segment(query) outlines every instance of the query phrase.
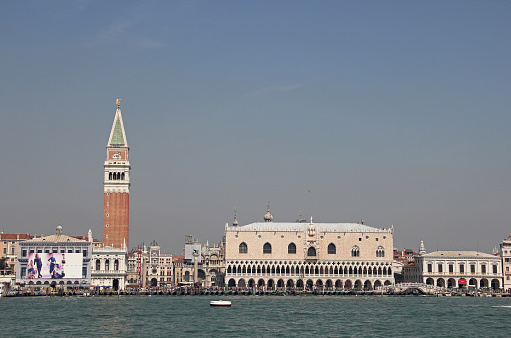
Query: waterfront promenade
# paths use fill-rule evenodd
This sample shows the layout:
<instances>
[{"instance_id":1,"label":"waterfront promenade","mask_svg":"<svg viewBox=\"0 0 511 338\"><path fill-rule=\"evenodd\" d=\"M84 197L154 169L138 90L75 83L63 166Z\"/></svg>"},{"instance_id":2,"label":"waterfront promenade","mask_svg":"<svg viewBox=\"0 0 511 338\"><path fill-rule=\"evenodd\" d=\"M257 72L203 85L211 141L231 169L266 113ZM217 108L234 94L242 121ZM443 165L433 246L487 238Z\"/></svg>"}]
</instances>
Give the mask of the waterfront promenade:
<instances>
[{"instance_id":1,"label":"waterfront promenade","mask_svg":"<svg viewBox=\"0 0 511 338\"><path fill-rule=\"evenodd\" d=\"M237 288L223 289L225 288L199 289L190 287L186 287L163 289L136 289L115 291L111 290L77 289L62 289L42 288L39 290L12 290L4 296L9 297L62 296L309 296L313 295L320 296L399 296L407 295L434 296L506 297L510 297L511 294L489 289L480 290L458 289L453 289L449 290L420 283L404 283L391 287L387 287L376 290L334 289L319 289L309 290L290 288L284 288L273 290L269 290L253 288L247 288L241 289Z\"/></svg>"}]
</instances>

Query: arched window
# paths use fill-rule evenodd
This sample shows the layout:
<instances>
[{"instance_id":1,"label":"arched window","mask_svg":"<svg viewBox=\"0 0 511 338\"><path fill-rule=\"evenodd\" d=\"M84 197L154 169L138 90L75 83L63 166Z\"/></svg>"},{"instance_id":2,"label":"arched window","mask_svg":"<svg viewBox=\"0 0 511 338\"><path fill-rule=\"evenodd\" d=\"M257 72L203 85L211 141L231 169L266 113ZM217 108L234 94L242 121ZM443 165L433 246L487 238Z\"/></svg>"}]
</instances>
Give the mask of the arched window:
<instances>
[{"instance_id":1,"label":"arched window","mask_svg":"<svg viewBox=\"0 0 511 338\"><path fill-rule=\"evenodd\" d=\"M267 243L264 244L263 249L263 254L271 254L272 252L271 244L267 242Z\"/></svg>"},{"instance_id":2,"label":"arched window","mask_svg":"<svg viewBox=\"0 0 511 338\"><path fill-rule=\"evenodd\" d=\"M108 272L109 268L109 261L108 258L105 262L105 270L107 270Z\"/></svg>"},{"instance_id":3,"label":"arched window","mask_svg":"<svg viewBox=\"0 0 511 338\"><path fill-rule=\"evenodd\" d=\"M314 247L310 247L307 252L307 256L310 256L315 257L316 255L316 249Z\"/></svg>"},{"instance_id":4,"label":"arched window","mask_svg":"<svg viewBox=\"0 0 511 338\"><path fill-rule=\"evenodd\" d=\"M110 172L109 175L109 180L112 180L112 172Z\"/></svg>"},{"instance_id":5,"label":"arched window","mask_svg":"<svg viewBox=\"0 0 511 338\"><path fill-rule=\"evenodd\" d=\"M119 262L120 261L116 260L114 262L114 270L117 271L119 270Z\"/></svg>"},{"instance_id":6,"label":"arched window","mask_svg":"<svg viewBox=\"0 0 511 338\"><path fill-rule=\"evenodd\" d=\"M246 243L244 242L242 242L239 246L239 253L242 254L246 254L248 252L248 248Z\"/></svg>"},{"instance_id":7,"label":"arched window","mask_svg":"<svg viewBox=\"0 0 511 338\"><path fill-rule=\"evenodd\" d=\"M385 250L382 246L378 246L378 247L376 251L376 257L385 257Z\"/></svg>"},{"instance_id":8,"label":"arched window","mask_svg":"<svg viewBox=\"0 0 511 338\"><path fill-rule=\"evenodd\" d=\"M124 180L125 178L125 173L123 173L125 172L121 173L121 180Z\"/></svg>"},{"instance_id":9,"label":"arched window","mask_svg":"<svg viewBox=\"0 0 511 338\"><path fill-rule=\"evenodd\" d=\"M358 246L354 246L351 251L351 256L354 257L359 257L360 255L360 250Z\"/></svg>"},{"instance_id":10,"label":"arched window","mask_svg":"<svg viewBox=\"0 0 511 338\"><path fill-rule=\"evenodd\" d=\"M117 172L117 179L120 180L120 172Z\"/></svg>"},{"instance_id":11,"label":"arched window","mask_svg":"<svg viewBox=\"0 0 511 338\"><path fill-rule=\"evenodd\" d=\"M290 243L288 246L288 254L296 254L296 245L294 243Z\"/></svg>"},{"instance_id":12,"label":"arched window","mask_svg":"<svg viewBox=\"0 0 511 338\"><path fill-rule=\"evenodd\" d=\"M96 270L100 270L100 260L98 260L100 259L96 260Z\"/></svg>"},{"instance_id":13,"label":"arched window","mask_svg":"<svg viewBox=\"0 0 511 338\"><path fill-rule=\"evenodd\" d=\"M335 244L331 243L328 246L328 254L336 254L336 248Z\"/></svg>"}]
</instances>

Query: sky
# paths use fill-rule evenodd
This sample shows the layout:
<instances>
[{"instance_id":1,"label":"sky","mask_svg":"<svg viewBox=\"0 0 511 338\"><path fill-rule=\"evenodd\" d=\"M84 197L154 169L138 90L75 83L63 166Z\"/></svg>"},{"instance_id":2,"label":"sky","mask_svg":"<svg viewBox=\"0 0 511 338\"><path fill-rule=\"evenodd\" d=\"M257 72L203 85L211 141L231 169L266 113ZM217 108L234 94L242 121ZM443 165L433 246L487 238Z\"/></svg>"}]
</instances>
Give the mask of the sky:
<instances>
[{"instance_id":1,"label":"sky","mask_svg":"<svg viewBox=\"0 0 511 338\"><path fill-rule=\"evenodd\" d=\"M130 248L156 240L165 253L182 254L185 233L213 246L222 239L225 224L233 221L235 207L240 226L262 220L269 202L275 222L293 222L301 215L316 222L359 222L382 229L394 226L394 247L418 249L421 239L428 250L477 250L489 252L511 234L511 128L511 1L143 1L2 1L0 9L0 231L53 234L60 219L65 234L86 234L90 227L95 238L102 238L103 172L107 143L115 113L115 99L120 98L131 163L130 218Z\"/></svg>"}]
</instances>

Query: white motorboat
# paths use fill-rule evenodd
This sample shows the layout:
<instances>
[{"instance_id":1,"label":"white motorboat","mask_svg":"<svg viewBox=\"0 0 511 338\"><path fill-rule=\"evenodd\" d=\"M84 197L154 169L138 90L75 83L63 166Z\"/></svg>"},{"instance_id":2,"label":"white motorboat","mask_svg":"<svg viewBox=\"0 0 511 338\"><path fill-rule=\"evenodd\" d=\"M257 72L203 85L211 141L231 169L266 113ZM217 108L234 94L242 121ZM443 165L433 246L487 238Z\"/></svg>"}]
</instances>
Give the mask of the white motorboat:
<instances>
[{"instance_id":1,"label":"white motorboat","mask_svg":"<svg viewBox=\"0 0 511 338\"><path fill-rule=\"evenodd\" d=\"M231 305L231 301L227 301L220 300L216 301L210 301L210 306L219 306L230 307Z\"/></svg>"}]
</instances>

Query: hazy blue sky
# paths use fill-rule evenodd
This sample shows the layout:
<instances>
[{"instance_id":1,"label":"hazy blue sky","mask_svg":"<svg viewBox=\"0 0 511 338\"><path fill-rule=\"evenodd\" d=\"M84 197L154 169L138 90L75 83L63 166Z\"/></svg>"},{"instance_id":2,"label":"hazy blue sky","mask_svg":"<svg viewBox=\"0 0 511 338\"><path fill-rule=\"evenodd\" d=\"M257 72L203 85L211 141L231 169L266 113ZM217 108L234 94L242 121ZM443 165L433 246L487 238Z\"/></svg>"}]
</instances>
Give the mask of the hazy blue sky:
<instances>
[{"instance_id":1,"label":"hazy blue sky","mask_svg":"<svg viewBox=\"0 0 511 338\"><path fill-rule=\"evenodd\" d=\"M511 1L44 1L4 1L0 1L0 229L9 232L53 233L60 217L65 233L86 234L89 228L101 239L105 149L115 112L115 99L120 98L132 165L130 205L130 246L156 239L166 252L181 253L186 233L218 244L226 222L232 222L234 206L241 225L263 220L268 200L276 222L295 221L300 213L319 222L356 222L363 219L368 226L395 227L394 247L417 249L422 238L429 252L438 249L477 249L489 252L511 233L511 92Z\"/></svg>"}]
</instances>

